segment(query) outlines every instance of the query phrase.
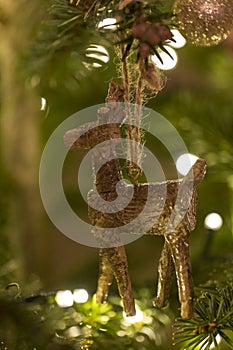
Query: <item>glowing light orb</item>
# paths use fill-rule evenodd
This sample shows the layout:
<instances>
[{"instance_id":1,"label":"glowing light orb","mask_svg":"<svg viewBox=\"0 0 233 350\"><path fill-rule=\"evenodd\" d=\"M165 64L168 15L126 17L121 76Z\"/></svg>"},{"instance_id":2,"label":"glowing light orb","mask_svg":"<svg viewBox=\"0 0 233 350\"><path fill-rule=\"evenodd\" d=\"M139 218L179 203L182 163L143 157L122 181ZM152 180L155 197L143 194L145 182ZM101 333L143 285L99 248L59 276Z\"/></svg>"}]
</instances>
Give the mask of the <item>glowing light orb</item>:
<instances>
[{"instance_id":1,"label":"glowing light orb","mask_svg":"<svg viewBox=\"0 0 233 350\"><path fill-rule=\"evenodd\" d=\"M180 30L175 29L171 29L171 31L173 34L173 38L175 41L176 42L170 41L168 41L169 46L173 47L174 48L181 48L185 46L187 42L183 35L178 31Z\"/></svg>"},{"instance_id":2,"label":"glowing light orb","mask_svg":"<svg viewBox=\"0 0 233 350\"><path fill-rule=\"evenodd\" d=\"M56 293L55 300L58 305L58 306L63 307L69 307L73 305L73 293L69 290L65 290L63 291L59 291Z\"/></svg>"},{"instance_id":3,"label":"glowing light orb","mask_svg":"<svg viewBox=\"0 0 233 350\"><path fill-rule=\"evenodd\" d=\"M92 67L97 68L101 67L103 64L108 62L109 60L109 54L105 47L104 47L100 45L93 44L91 45L86 50L86 57L94 59L96 59L96 62L91 63Z\"/></svg>"},{"instance_id":4,"label":"glowing light orb","mask_svg":"<svg viewBox=\"0 0 233 350\"><path fill-rule=\"evenodd\" d=\"M142 321L144 316L143 312L136 306L136 314L133 316L131 316L127 317L124 311L123 314L123 315L125 323L130 324L132 324L137 323Z\"/></svg>"},{"instance_id":5,"label":"glowing light orb","mask_svg":"<svg viewBox=\"0 0 233 350\"><path fill-rule=\"evenodd\" d=\"M160 61L156 55L152 55L151 58L152 61L159 69L164 70L169 70L173 69L177 65L178 59L177 55L175 51L172 47L166 45L162 46L169 52L172 57L172 58L165 52L161 50L158 50L158 52L162 60L162 62Z\"/></svg>"},{"instance_id":6,"label":"glowing light orb","mask_svg":"<svg viewBox=\"0 0 233 350\"><path fill-rule=\"evenodd\" d=\"M204 221L204 226L208 229L212 229L210 230L216 231L220 229L222 227L223 221L222 217L217 213L214 213L214 212L207 215Z\"/></svg>"},{"instance_id":7,"label":"glowing light orb","mask_svg":"<svg viewBox=\"0 0 233 350\"><path fill-rule=\"evenodd\" d=\"M101 29L110 30L115 30L116 28L116 18L105 18L104 20L99 22L98 27L99 29L103 28Z\"/></svg>"},{"instance_id":8,"label":"glowing light orb","mask_svg":"<svg viewBox=\"0 0 233 350\"><path fill-rule=\"evenodd\" d=\"M77 289L73 291L73 298L74 302L79 303L83 303L87 302L89 296L87 291L84 289Z\"/></svg>"},{"instance_id":9,"label":"glowing light orb","mask_svg":"<svg viewBox=\"0 0 233 350\"><path fill-rule=\"evenodd\" d=\"M195 163L198 158L198 157L190 153L186 153L181 155L177 158L176 165L177 171L182 175L187 175L187 174L191 168Z\"/></svg>"},{"instance_id":10,"label":"glowing light orb","mask_svg":"<svg viewBox=\"0 0 233 350\"><path fill-rule=\"evenodd\" d=\"M45 111L46 110L47 102L45 98L43 97L41 97L41 105L40 109L41 111Z\"/></svg>"}]
</instances>

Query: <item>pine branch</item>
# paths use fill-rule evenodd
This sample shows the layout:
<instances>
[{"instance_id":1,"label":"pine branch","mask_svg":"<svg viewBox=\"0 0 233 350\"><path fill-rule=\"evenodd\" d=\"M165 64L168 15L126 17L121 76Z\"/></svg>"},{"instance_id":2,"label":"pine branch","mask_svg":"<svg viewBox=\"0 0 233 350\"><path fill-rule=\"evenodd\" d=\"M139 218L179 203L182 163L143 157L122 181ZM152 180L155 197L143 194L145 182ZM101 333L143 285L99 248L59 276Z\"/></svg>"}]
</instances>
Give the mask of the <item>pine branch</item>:
<instances>
[{"instance_id":1,"label":"pine branch","mask_svg":"<svg viewBox=\"0 0 233 350\"><path fill-rule=\"evenodd\" d=\"M224 340L228 345L229 349L233 349L233 342L232 338L233 334L233 282L229 282L226 287L216 288L203 293L196 301L194 305L194 310L195 314L194 318L187 320L179 319L174 326L174 340L175 344L183 343L182 349L188 348L189 349L207 349L212 348L219 349L219 343L220 339Z\"/></svg>"},{"instance_id":2,"label":"pine branch","mask_svg":"<svg viewBox=\"0 0 233 350\"><path fill-rule=\"evenodd\" d=\"M159 0L137 1L113 0L115 1L103 0L86 1L82 0L51 0L47 10L46 19L41 25L34 47L29 54L28 65L33 72L41 72L41 70L47 70L51 71L48 67L52 66L54 71L55 66L62 62L63 68L65 64L68 68L72 66L79 67L83 73L92 67L96 59L92 58L86 56L86 49L92 44L102 45L106 48L113 48L114 44L119 43L119 36L127 41L129 36L130 31L135 22L136 13L143 12L149 22L158 22L166 24L170 24L172 20L172 7L173 1L164 2ZM109 18L117 18L118 24L116 30L105 30L108 27L98 28L99 23L104 19ZM75 55L75 65L72 59L73 52Z\"/></svg>"},{"instance_id":3,"label":"pine branch","mask_svg":"<svg viewBox=\"0 0 233 350\"><path fill-rule=\"evenodd\" d=\"M55 0L50 2L45 14L46 19L42 23L39 29L37 37L34 46L29 53L27 59L28 72L37 73L45 72L45 76L49 71L49 76L60 71L61 65L68 74L74 75L75 71L79 70L80 76L87 75L89 69L98 59L86 56L86 49L92 44L102 45L106 47L110 45L103 37L100 32L96 31L97 22L94 14L91 15L90 11L85 9L87 4L84 1L79 3L79 6L74 6L67 0ZM96 6L101 4L101 1L95 1ZM75 76L76 80L79 77Z\"/></svg>"}]
</instances>

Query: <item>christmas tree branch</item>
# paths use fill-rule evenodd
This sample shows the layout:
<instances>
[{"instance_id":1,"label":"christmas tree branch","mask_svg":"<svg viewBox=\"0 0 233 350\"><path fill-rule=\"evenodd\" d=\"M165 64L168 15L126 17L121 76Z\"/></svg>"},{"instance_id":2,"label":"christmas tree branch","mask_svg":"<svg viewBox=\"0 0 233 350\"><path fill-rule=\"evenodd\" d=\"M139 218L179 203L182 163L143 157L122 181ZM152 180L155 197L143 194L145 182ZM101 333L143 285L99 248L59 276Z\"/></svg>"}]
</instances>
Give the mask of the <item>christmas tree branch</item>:
<instances>
[{"instance_id":1,"label":"christmas tree branch","mask_svg":"<svg viewBox=\"0 0 233 350\"><path fill-rule=\"evenodd\" d=\"M226 287L209 289L209 292L203 292L195 302L194 305L194 317L188 320L180 319L174 324L174 344L183 344L182 349L199 349L214 348L219 349L219 344L222 339L228 344L229 349L233 349L233 343L232 339L233 333L233 282L229 282Z\"/></svg>"}]
</instances>

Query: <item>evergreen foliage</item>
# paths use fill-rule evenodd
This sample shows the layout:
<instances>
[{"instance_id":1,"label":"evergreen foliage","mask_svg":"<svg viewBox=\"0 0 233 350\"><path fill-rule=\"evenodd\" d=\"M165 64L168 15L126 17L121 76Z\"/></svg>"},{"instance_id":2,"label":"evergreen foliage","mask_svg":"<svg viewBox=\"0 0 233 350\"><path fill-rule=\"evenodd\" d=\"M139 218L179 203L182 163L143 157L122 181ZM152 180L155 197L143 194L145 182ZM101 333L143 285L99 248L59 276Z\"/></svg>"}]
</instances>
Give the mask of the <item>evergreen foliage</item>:
<instances>
[{"instance_id":1,"label":"evergreen foliage","mask_svg":"<svg viewBox=\"0 0 233 350\"><path fill-rule=\"evenodd\" d=\"M208 349L213 348L220 349L219 340L223 339L228 345L230 349L233 349L233 284L229 282L225 287L219 288L217 287L201 293L200 297L195 301L194 308L195 316L189 320L180 319L176 322L174 336L176 344L181 343L183 344L182 349L188 349L192 350L197 349Z\"/></svg>"},{"instance_id":2,"label":"evergreen foliage","mask_svg":"<svg viewBox=\"0 0 233 350\"><path fill-rule=\"evenodd\" d=\"M98 305L95 301L95 296L89 298L87 302L82 304L74 303L73 306L64 308L59 307L56 302L56 292L50 293L41 293L27 297L22 297L16 285L12 283L8 290L12 289L16 290L16 296L6 296L6 292L2 291L0 301L1 314L2 316L0 323L1 330L1 336L0 340L6 349L31 349L34 347L39 350L46 349L108 349L112 346L115 349L134 349L138 347L141 349L153 349L156 347L163 349L162 345L166 340L170 331L172 313L166 312L152 308L148 303L151 297L146 289L140 291L138 295L141 299L137 303L143 313L143 317L137 322L131 323L122 316L122 307L119 297L111 297L109 304Z\"/></svg>"},{"instance_id":3,"label":"evergreen foliage","mask_svg":"<svg viewBox=\"0 0 233 350\"><path fill-rule=\"evenodd\" d=\"M69 307L59 307L56 301L56 292L34 294L27 297L22 296L18 286L14 283L8 286L8 293L2 289L0 300L1 316L0 326L1 330L1 342L3 349L31 349L35 346L37 350L48 349L71 349L89 350L102 349L135 349L139 348L147 350L171 348L172 344L169 345L170 330L173 322L173 333L175 349L184 349L188 350L201 349L233 349L233 284L231 279L225 286L219 287L217 282L213 285L200 286L199 294L194 303L194 318L186 320L180 318L174 323L174 317L169 309L161 310L152 308L149 301L152 297L147 289L143 289L138 292L137 307L142 311L142 315L137 322L123 317L120 298L111 296L109 303L98 305L95 301L95 295L91 297L84 303L75 303ZM228 347L223 347L225 341Z\"/></svg>"},{"instance_id":4,"label":"evergreen foliage","mask_svg":"<svg viewBox=\"0 0 233 350\"><path fill-rule=\"evenodd\" d=\"M91 47L94 44L102 45L113 52L114 46L124 41L127 42L129 36L129 32L135 22L135 14L139 11L143 11L150 22L162 22L166 24L171 24L173 16L172 11L172 7L173 1L170 0L165 2L152 0L144 2L138 1L130 3L122 9L119 9L119 5L124 1L117 0L113 1L94 1L90 3L83 1L55 0L51 2L47 9L47 18L42 23L35 46L29 55L28 62L29 70L38 73L42 70L47 72L52 65L54 73L59 70L60 64L66 65L66 73L70 70L70 74L74 75L74 71L78 68L80 74L74 78L79 81L83 77L88 75L88 71L93 69L93 63L98 63L98 56L94 58L86 55L86 49ZM109 18L120 18L116 25L116 29L110 31L105 29L109 26L98 27L99 23L104 19ZM104 64L101 60L99 63Z\"/></svg>"}]
</instances>

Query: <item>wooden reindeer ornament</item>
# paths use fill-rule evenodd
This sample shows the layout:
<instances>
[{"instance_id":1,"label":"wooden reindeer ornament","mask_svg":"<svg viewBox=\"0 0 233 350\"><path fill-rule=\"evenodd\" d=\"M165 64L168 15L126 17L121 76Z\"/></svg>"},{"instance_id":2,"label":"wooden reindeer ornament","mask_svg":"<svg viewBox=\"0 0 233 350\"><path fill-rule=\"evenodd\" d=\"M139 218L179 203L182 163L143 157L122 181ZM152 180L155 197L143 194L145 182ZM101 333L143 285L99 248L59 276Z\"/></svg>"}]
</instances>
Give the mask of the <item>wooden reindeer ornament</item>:
<instances>
[{"instance_id":1,"label":"wooden reindeer ornament","mask_svg":"<svg viewBox=\"0 0 233 350\"><path fill-rule=\"evenodd\" d=\"M116 155L115 146L106 148L105 140L121 139L121 126L125 116L123 100L124 90L121 86L115 83L110 83L106 106L99 109L97 122L92 124L84 134L85 125L69 131L65 135L65 144L72 149L92 148L95 188L88 193L89 218L93 228L93 233L100 243L100 271L96 296L97 303L102 303L106 301L110 285L115 277L118 287L119 293L122 299L124 310L127 316L133 316L135 312L135 306L124 245L121 244L121 238L116 229L131 222L143 212L131 234L138 234L163 235L165 240L158 268L158 281L157 296L154 301L154 306L161 308L165 306L168 301L172 277L175 272L181 306L181 316L189 319L192 315L193 284L189 251L189 232L195 228L196 220L197 195L196 187L205 176L206 162L202 159L198 159L189 172L183 179L171 180L160 183L141 183L129 184L121 182L124 194L133 191L133 198L124 209L118 210L117 204L112 212L106 211L102 202L113 203L118 198L117 185L123 179L119 160ZM143 211L146 203L150 191L150 205ZM103 166L98 166L100 158ZM166 195L164 199L164 187ZM102 233L105 227L105 234Z\"/></svg>"}]
</instances>

